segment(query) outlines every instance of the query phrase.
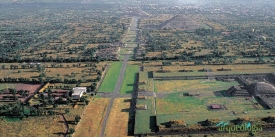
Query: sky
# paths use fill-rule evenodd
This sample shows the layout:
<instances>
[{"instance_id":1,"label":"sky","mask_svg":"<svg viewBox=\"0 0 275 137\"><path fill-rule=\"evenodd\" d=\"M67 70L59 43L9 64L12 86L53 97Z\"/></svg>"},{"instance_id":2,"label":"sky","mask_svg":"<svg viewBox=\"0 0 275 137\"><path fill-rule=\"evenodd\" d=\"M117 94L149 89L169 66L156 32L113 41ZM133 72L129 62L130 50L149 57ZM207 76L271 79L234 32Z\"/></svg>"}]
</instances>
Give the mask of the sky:
<instances>
[{"instance_id":1,"label":"sky","mask_svg":"<svg viewBox=\"0 0 275 137\"><path fill-rule=\"evenodd\" d=\"M6 3L40 3L44 2L51 3L75 3L88 2L90 3L96 1L104 1L119 2L123 2L130 3L134 1L145 1L149 3L154 3L158 2L163 3L167 2L171 3L186 4L199 4L208 3L226 2L246 2L257 1L262 2L271 1L275 1L273 0L0 0L0 2L1 4Z\"/></svg>"}]
</instances>

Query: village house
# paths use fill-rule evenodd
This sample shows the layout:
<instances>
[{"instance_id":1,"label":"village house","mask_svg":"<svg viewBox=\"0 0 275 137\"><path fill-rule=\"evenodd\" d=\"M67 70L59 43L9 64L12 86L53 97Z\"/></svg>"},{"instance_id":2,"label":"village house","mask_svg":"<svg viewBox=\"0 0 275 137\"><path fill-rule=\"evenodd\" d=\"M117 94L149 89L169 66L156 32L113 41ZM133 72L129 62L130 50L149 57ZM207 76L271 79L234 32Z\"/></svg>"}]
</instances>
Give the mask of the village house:
<instances>
[{"instance_id":1,"label":"village house","mask_svg":"<svg viewBox=\"0 0 275 137\"><path fill-rule=\"evenodd\" d=\"M73 91L72 98L73 100L77 100L81 98L84 92L85 94L87 89L86 87L75 87L74 89L73 87Z\"/></svg>"}]
</instances>

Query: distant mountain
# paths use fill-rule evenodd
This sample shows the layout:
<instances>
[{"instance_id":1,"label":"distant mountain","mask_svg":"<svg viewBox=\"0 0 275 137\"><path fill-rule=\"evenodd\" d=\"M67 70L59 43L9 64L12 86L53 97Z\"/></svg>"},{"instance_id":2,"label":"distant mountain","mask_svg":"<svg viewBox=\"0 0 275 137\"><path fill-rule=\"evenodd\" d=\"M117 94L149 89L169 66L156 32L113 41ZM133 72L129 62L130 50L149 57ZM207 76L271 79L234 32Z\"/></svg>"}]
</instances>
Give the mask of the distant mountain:
<instances>
[{"instance_id":1,"label":"distant mountain","mask_svg":"<svg viewBox=\"0 0 275 137\"><path fill-rule=\"evenodd\" d=\"M83 0L1 0L1 4L6 3L79 3Z\"/></svg>"}]
</instances>

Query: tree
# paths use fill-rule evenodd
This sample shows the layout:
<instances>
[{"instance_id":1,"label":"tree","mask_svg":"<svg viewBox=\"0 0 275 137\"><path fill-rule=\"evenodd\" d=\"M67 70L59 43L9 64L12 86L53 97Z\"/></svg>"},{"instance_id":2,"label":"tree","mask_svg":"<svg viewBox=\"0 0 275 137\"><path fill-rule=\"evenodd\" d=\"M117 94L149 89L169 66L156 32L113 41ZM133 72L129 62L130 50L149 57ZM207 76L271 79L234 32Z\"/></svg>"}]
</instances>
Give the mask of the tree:
<instances>
[{"instance_id":1,"label":"tree","mask_svg":"<svg viewBox=\"0 0 275 137\"><path fill-rule=\"evenodd\" d=\"M42 68L39 63L38 65L37 63L36 67L39 73L40 72L42 71Z\"/></svg>"},{"instance_id":2,"label":"tree","mask_svg":"<svg viewBox=\"0 0 275 137\"><path fill-rule=\"evenodd\" d=\"M94 93L91 93L91 96L94 96Z\"/></svg>"},{"instance_id":3,"label":"tree","mask_svg":"<svg viewBox=\"0 0 275 137\"><path fill-rule=\"evenodd\" d=\"M98 75L102 75L102 72L100 71L97 72Z\"/></svg>"},{"instance_id":4,"label":"tree","mask_svg":"<svg viewBox=\"0 0 275 137\"><path fill-rule=\"evenodd\" d=\"M45 99L45 97L43 93L40 93L39 96L42 100L43 102Z\"/></svg>"},{"instance_id":5,"label":"tree","mask_svg":"<svg viewBox=\"0 0 275 137\"><path fill-rule=\"evenodd\" d=\"M14 95L17 93L16 89L9 89L9 92Z\"/></svg>"},{"instance_id":6,"label":"tree","mask_svg":"<svg viewBox=\"0 0 275 137\"><path fill-rule=\"evenodd\" d=\"M18 69L18 73L21 73L20 69L19 71Z\"/></svg>"},{"instance_id":7,"label":"tree","mask_svg":"<svg viewBox=\"0 0 275 137\"><path fill-rule=\"evenodd\" d=\"M96 81L98 81L102 78L100 76L97 76Z\"/></svg>"},{"instance_id":8,"label":"tree","mask_svg":"<svg viewBox=\"0 0 275 137\"><path fill-rule=\"evenodd\" d=\"M77 75L73 72L72 71L71 76L75 77Z\"/></svg>"},{"instance_id":9,"label":"tree","mask_svg":"<svg viewBox=\"0 0 275 137\"><path fill-rule=\"evenodd\" d=\"M89 93L91 92L91 88L89 86L87 89L88 94Z\"/></svg>"},{"instance_id":10,"label":"tree","mask_svg":"<svg viewBox=\"0 0 275 137\"><path fill-rule=\"evenodd\" d=\"M76 115L75 117L75 121L77 124L80 120L82 118L78 115Z\"/></svg>"},{"instance_id":11,"label":"tree","mask_svg":"<svg viewBox=\"0 0 275 137\"><path fill-rule=\"evenodd\" d=\"M66 115L67 114L71 111L67 108L65 110Z\"/></svg>"},{"instance_id":12,"label":"tree","mask_svg":"<svg viewBox=\"0 0 275 137\"><path fill-rule=\"evenodd\" d=\"M165 61L167 62L162 62L163 67L164 66L168 66L172 65L171 61Z\"/></svg>"},{"instance_id":13,"label":"tree","mask_svg":"<svg viewBox=\"0 0 275 137\"><path fill-rule=\"evenodd\" d=\"M74 128L70 128L69 131L70 134L72 134L76 131L75 130Z\"/></svg>"},{"instance_id":14,"label":"tree","mask_svg":"<svg viewBox=\"0 0 275 137\"><path fill-rule=\"evenodd\" d=\"M48 112L49 115L54 115L56 113L54 111L50 110Z\"/></svg>"},{"instance_id":15,"label":"tree","mask_svg":"<svg viewBox=\"0 0 275 137\"><path fill-rule=\"evenodd\" d=\"M42 73L38 76L41 77L45 77L46 76L45 73Z\"/></svg>"},{"instance_id":16,"label":"tree","mask_svg":"<svg viewBox=\"0 0 275 137\"><path fill-rule=\"evenodd\" d=\"M2 65L2 69L5 69L5 65Z\"/></svg>"},{"instance_id":17,"label":"tree","mask_svg":"<svg viewBox=\"0 0 275 137\"><path fill-rule=\"evenodd\" d=\"M83 95L80 99L81 102L85 102L86 99Z\"/></svg>"},{"instance_id":18,"label":"tree","mask_svg":"<svg viewBox=\"0 0 275 137\"><path fill-rule=\"evenodd\" d=\"M73 101L71 97L67 97L67 99L68 103Z\"/></svg>"},{"instance_id":19,"label":"tree","mask_svg":"<svg viewBox=\"0 0 275 137\"><path fill-rule=\"evenodd\" d=\"M58 105L54 103L53 106L53 108L57 108L58 106Z\"/></svg>"},{"instance_id":20,"label":"tree","mask_svg":"<svg viewBox=\"0 0 275 137\"><path fill-rule=\"evenodd\" d=\"M48 102L49 104L53 104L55 102L51 99L49 99Z\"/></svg>"},{"instance_id":21,"label":"tree","mask_svg":"<svg viewBox=\"0 0 275 137\"><path fill-rule=\"evenodd\" d=\"M44 79L41 77L38 78L41 84L44 84Z\"/></svg>"},{"instance_id":22,"label":"tree","mask_svg":"<svg viewBox=\"0 0 275 137\"><path fill-rule=\"evenodd\" d=\"M89 100L85 100L85 104L88 105L89 104Z\"/></svg>"}]
</instances>

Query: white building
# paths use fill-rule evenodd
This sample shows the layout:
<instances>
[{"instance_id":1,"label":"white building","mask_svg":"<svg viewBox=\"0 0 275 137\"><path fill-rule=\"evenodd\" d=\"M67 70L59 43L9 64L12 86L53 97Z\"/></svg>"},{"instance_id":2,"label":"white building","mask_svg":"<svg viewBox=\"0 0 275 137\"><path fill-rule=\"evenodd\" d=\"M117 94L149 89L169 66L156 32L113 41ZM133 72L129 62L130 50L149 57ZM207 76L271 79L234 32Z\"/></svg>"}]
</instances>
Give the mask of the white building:
<instances>
[{"instance_id":1,"label":"white building","mask_svg":"<svg viewBox=\"0 0 275 137\"><path fill-rule=\"evenodd\" d=\"M81 98L84 92L85 94L87 89L86 87L75 87L74 89L73 87L73 91L72 98L73 100L77 100Z\"/></svg>"}]
</instances>

